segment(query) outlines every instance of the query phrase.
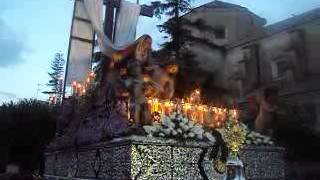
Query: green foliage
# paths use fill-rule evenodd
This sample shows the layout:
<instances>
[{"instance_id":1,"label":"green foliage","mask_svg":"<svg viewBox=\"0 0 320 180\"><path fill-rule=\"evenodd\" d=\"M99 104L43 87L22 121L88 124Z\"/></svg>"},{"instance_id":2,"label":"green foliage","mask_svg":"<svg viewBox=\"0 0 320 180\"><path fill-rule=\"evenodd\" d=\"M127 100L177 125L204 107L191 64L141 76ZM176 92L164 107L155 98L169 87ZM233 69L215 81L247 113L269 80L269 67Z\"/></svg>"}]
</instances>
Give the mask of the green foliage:
<instances>
[{"instance_id":1,"label":"green foliage","mask_svg":"<svg viewBox=\"0 0 320 180\"><path fill-rule=\"evenodd\" d=\"M6 163L15 163L20 165L21 169L28 171L32 171L39 168L39 164L45 145L53 138L55 131L56 114L54 109L50 109L46 103L35 100L29 100L25 99L16 103L12 102L4 104L0 106L0 155L0 159L4 159L8 162L1 161L0 166L4 167Z\"/></svg>"},{"instance_id":2,"label":"green foliage","mask_svg":"<svg viewBox=\"0 0 320 180\"><path fill-rule=\"evenodd\" d=\"M50 91L46 91L42 93L49 94L53 94L57 96L59 102L61 99L63 88L63 80L62 82L64 71L64 67L65 61L62 53L56 53L54 58L51 63L51 71L47 73L50 77L49 81L47 84L47 85L50 89Z\"/></svg>"},{"instance_id":3,"label":"green foliage","mask_svg":"<svg viewBox=\"0 0 320 180\"><path fill-rule=\"evenodd\" d=\"M196 30L202 33L212 33L215 31L211 26L207 25L203 19L189 20L185 16L181 16L191 11L191 4L192 0L165 0L161 2L155 2L152 4L156 7L155 15L160 18L164 15L168 17L169 20L163 24L158 26L160 31L168 35L164 37L168 40L160 46L163 46L158 52L154 53L158 56L163 57L168 59L168 55L175 54L176 62L179 66L179 71L176 78L176 97L182 97L188 94L195 88L202 88L209 85L212 81L213 73L204 70L195 59L196 56L191 49L193 45L202 46L215 50L225 51L224 47L216 44L208 39L196 36L193 35L192 30ZM203 82L200 82L199 77L204 78ZM204 82L211 79L210 83Z\"/></svg>"}]
</instances>

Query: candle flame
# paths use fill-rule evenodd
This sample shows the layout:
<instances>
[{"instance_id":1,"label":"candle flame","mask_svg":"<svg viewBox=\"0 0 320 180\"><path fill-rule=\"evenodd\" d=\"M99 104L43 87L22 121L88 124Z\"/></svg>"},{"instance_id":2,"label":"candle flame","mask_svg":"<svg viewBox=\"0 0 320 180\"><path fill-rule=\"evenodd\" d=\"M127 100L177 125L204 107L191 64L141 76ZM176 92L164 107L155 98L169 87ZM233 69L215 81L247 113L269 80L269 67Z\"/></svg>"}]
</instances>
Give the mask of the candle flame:
<instances>
[{"instance_id":1,"label":"candle flame","mask_svg":"<svg viewBox=\"0 0 320 180\"><path fill-rule=\"evenodd\" d=\"M219 128L223 126L225 121L229 114L233 117L237 118L238 114L237 110L220 107L213 106L202 104L198 101L192 101L196 99L200 99L200 90L195 90L190 96L179 100L174 101L157 99L158 98L149 98L147 101L150 108L150 113L153 114L157 113L160 114L168 115L172 112L178 109L184 116L193 121L207 127L215 128Z\"/></svg>"}]
</instances>

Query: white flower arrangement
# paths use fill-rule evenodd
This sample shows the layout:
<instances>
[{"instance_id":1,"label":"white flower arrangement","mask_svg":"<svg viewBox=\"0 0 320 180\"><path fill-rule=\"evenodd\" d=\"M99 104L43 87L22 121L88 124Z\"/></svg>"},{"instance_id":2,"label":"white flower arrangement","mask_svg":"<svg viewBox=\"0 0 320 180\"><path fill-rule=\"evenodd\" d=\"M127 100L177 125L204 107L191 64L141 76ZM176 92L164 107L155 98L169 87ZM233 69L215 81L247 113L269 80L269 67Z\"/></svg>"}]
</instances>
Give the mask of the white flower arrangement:
<instances>
[{"instance_id":1,"label":"white flower arrangement","mask_svg":"<svg viewBox=\"0 0 320 180\"><path fill-rule=\"evenodd\" d=\"M210 142L208 143L214 144L216 141L215 137L209 132L206 132L201 125L197 124L195 124L187 118L182 115L182 114L175 112L168 116L162 115L160 123L154 123L150 126L145 126L143 127L148 136L167 137L171 138L192 139L204 140Z\"/></svg>"},{"instance_id":2,"label":"white flower arrangement","mask_svg":"<svg viewBox=\"0 0 320 180\"><path fill-rule=\"evenodd\" d=\"M249 145L263 145L267 146L270 145L274 145L274 143L271 139L270 137L263 135L257 132L251 131L247 133L246 140L246 144Z\"/></svg>"},{"instance_id":3,"label":"white flower arrangement","mask_svg":"<svg viewBox=\"0 0 320 180\"><path fill-rule=\"evenodd\" d=\"M247 127L246 125L242 124L242 125L246 131L247 132L246 137L246 142L245 140L246 145L250 145L267 146L274 145L274 143L271 139L270 137L266 136L254 131L250 131Z\"/></svg>"}]
</instances>

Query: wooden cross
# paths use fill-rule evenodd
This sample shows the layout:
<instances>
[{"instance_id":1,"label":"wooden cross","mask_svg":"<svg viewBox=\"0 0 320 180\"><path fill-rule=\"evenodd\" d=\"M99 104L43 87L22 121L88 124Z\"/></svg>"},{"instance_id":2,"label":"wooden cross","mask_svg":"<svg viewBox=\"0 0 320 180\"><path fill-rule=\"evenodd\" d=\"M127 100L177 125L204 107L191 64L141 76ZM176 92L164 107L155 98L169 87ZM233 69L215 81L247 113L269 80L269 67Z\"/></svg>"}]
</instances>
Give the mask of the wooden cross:
<instances>
[{"instance_id":1,"label":"wooden cross","mask_svg":"<svg viewBox=\"0 0 320 180\"><path fill-rule=\"evenodd\" d=\"M105 22L104 29L105 33L109 39L113 41L114 32L115 26L114 22L115 23L114 19L115 19L114 15L115 13L120 7L121 0L104 0L104 4L106 5ZM154 9L152 6L142 5L141 6L141 10L140 15L149 17L153 17L153 13Z\"/></svg>"},{"instance_id":2,"label":"wooden cross","mask_svg":"<svg viewBox=\"0 0 320 180\"><path fill-rule=\"evenodd\" d=\"M83 0L75 0L74 7L71 29L69 44L68 55L66 66L65 80L64 84L63 93L63 97L65 97L65 92L67 84L67 80L72 78L69 78L73 75L71 74L75 74L79 73L76 68L79 68L75 65L82 63L77 62L77 57L80 56L86 57L91 55L91 58L95 56L94 49L96 45L95 36L93 30L90 29L91 25L91 21L85 16L82 15L85 14L81 11L83 4ZM104 28L104 32L111 41L113 41L113 37L115 33L115 24L116 20L114 15L120 7L121 0L103 0L104 5L106 5L105 13ZM150 6L145 5L141 5L140 15L150 17L154 16L153 15L154 8ZM90 48L82 49L79 53L79 43L83 45L80 47L88 47ZM84 66L88 65L84 61ZM80 28L84 26L88 28ZM86 68L85 66L81 68ZM69 71L71 72L69 76Z\"/></svg>"}]
</instances>

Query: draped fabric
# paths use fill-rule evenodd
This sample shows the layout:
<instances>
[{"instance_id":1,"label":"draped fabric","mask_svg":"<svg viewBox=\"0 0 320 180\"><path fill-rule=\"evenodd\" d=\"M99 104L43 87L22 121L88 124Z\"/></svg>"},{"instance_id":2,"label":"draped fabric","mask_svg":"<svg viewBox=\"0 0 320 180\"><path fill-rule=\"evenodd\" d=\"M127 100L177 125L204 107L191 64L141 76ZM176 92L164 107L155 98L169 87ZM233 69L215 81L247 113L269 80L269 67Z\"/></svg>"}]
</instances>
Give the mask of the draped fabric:
<instances>
[{"instance_id":1,"label":"draped fabric","mask_svg":"<svg viewBox=\"0 0 320 180\"><path fill-rule=\"evenodd\" d=\"M109 47L112 47L112 43L111 42L108 38L105 39L104 31L103 30L103 24L104 20L103 19L103 0L84 0L84 6L87 14L94 30L95 31L98 38L98 43L99 47L101 50L102 51L105 49L103 41L104 41L104 38Z\"/></svg>"},{"instance_id":2,"label":"draped fabric","mask_svg":"<svg viewBox=\"0 0 320 180\"><path fill-rule=\"evenodd\" d=\"M118 15L116 24L115 37L115 45L119 47L127 45L135 40L136 28L138 21L138 20L140 13L141 7L137 4L126 1L121 1L120 7Z\"/></svg>"},{"instance_id":3,"label":"draped fabric","mask_svg":"<svg viewBox=\"0 0 320 180\"><path fill-rule=\"evenodd\" d=\"M119 50L123 50L135 40L135 30L137 25L138 19L140 12L140 6L136 4L126 1L122 0L120 5L120 9L117 20L115 36L116 42L114 45L109 38L104 34L103 29L103 0L84 0L84 4L89 18L95 31L97 34L99 47L102 52L108 56L111 56L112 52Z\"/></svg>"},{"instance_id":4,"label":"draped fabric","mask_svg":"<svg viewBox=\"0 0 320 180\"><path fill-rule=\"evenodd\" d=\"M69 86L73 81L84 82L91 69L91 61L93 46L93 40L94 30L96 32L99 48L104 54L111 57L112 53L115 51L124 49L133 43L135 39L135 33L139 15L140 13L140 6L136 4L122 0L120 6L117 18L115 38L115 44L113 44L109 38L104 34L103 26L104 22L103 13L103 0L85 0L81 1L75 1L75 13L72 22L72 26L70 44L68 58L66 84Z\"/></svg>"}]
</instances>

